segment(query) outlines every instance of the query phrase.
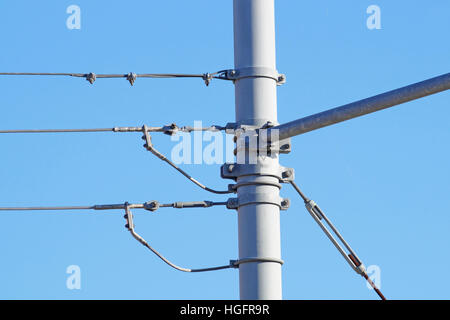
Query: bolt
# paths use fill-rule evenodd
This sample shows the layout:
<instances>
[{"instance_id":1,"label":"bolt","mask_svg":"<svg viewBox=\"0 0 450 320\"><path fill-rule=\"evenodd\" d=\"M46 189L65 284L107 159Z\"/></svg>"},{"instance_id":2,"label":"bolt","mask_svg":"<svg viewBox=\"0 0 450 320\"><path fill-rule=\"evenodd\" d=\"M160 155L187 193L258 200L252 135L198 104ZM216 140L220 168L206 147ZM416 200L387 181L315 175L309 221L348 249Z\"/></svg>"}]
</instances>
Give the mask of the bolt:
<instances>
[{"instance_id":1,"label":"bolt","mask_svg":"<svg viewBox=\"0 0 450 320\"><path fill-rule=\"evenodd\" d=\"M292 175L292 174L291 170L288 170L284 173L285 177L291 177Z\"/></svg>"},{"instance_id":2,"label":"bolt","mask_svg":"<svg viewBox=\"0 0 450 320\"><path fill-rule=\"evenodd\" d=\"M265 128L269 128L275 126L275 124L271 121L267 121L265 125L264 126Z\"/></svg>"},{"instance_id":3,"label":"bolt","mask_svg":"<svg viewBox=\"0 0 450 320\"><path fill-rule=\"evenodd\" d=\"M232 173L234 169L234 165L232 164L228 166L228 172L231 173Z\"/></svg>"}]
</instances>

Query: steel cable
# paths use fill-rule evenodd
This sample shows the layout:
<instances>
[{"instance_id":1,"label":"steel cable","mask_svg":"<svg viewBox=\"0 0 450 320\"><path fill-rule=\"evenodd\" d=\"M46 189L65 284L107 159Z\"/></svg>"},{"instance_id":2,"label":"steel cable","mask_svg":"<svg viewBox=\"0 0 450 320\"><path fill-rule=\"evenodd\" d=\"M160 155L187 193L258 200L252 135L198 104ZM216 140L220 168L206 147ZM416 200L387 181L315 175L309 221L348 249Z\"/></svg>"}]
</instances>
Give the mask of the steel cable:
<instances>
[{"instance_id":1,"label":"steel cable","mask_svg":"<svg viewBox=\"0 0 450 320\"><path fill-rule=\"evenodd\" d=\"M0 130L0 133L6 134L17 133L71 133L108 132L143 132L143 126L139 127L123 127L101 128L87 128L65 129L22 129L4 130ZM226 129L226 127L215 125L208 127L194 127L188 126L178 127L175 123L170 125L157 127L146 127L147 132L160 132L171 135L177 132L185 132L189 133L195 131L222 131Z\"/></svg>"},{"instance_id":2,"label":"steel cable","mask_svg":"<svg viewBox=\"0 0 450 320\"><path fill-rule=\"evenodd\" d=\"M164 78L202 78L207 86L209 85L212 79L230 80L227 75L227 70L221 70L213 73L195 74L169 73L150 73L138 74L131 72L127 74L106 74L84 73L50 73L46 72L44 73L22 72L4 72L0 73L0 75L7 76L60 76L77 77L86 78L86 80L92 84L99 78L125 78L133 85L137 78L157 78L155 79Z\"/></svg>"},{"instance_id":3,"label":"steel cable","mask_svg":"<svg viewBox=\"0 0 450 320\"><path fill-rule=\"evenodd\" d=\"M163 161L167 163L196 185L205 190L212 193L217 194L227 194L234 193L234 190L231 189L227 190L216 190L208 187L203 184L188 174L187 172L180 168L165 156L152 146L151 137L146 129L146 127L144 124L143 129L144 134L143 138L146 142L144 145L145 148L158 158Z\"/></svg>"}]
</instances>

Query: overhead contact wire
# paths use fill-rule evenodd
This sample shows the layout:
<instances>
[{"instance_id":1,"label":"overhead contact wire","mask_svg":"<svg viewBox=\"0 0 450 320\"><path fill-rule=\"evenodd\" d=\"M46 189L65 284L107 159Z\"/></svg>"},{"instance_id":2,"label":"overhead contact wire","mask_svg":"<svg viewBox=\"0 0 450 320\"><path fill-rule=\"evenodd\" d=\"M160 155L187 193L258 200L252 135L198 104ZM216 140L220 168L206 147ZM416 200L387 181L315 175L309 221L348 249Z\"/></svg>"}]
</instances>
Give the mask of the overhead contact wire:
<instances>
[{"instance_id":1,"label":"overhead contact wire","mask_svg":"<svg viewBox=\"0 0 450 320\"><path fill-rule=\"evenodd\" d=\"M173 268L180 271L193 273L198 272L206 272L239 267L233 260L227 265L205 268L193 269L177 266L166 258L151 246L150 246L148 242L135 232L134 227L133 217L130 209L144 209L154 211L161 207L186 208L209 207L219 205L226 205L226 202L214 202L210 201L194 202L177 202L166 204L160 204L154 201L141 204L131 204L127 203L123 204L114 204L85 206L65 206L43 207L0 207L0 211L39 211L43 210L47 211L54 210L104 210L125 209L125 218L127 221L127 228L135 239L154 253L158 257L167 264Z\"/></svg>"}]
</instances>

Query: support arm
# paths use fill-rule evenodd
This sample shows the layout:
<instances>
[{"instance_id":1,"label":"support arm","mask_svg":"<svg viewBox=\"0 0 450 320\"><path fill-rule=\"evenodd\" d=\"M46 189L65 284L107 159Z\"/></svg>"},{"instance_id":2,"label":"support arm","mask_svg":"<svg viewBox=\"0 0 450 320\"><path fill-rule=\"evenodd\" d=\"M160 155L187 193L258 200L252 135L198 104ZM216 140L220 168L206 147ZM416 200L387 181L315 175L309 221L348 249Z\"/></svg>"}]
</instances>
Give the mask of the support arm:
<instances>
[{"instance_id":1,"label":"support arm","mask_svg":"<svg viewBox=\"0 0 450 320\"><path fill-rule=\"evenodd\" d=\"M371 113L391 107L443 91L450 89L450 72L443 75L410 85L355 102L306 117L273 127L271 130L278 129L279 138L281 140L321 128Z\"/></svg>"}]
</instances>

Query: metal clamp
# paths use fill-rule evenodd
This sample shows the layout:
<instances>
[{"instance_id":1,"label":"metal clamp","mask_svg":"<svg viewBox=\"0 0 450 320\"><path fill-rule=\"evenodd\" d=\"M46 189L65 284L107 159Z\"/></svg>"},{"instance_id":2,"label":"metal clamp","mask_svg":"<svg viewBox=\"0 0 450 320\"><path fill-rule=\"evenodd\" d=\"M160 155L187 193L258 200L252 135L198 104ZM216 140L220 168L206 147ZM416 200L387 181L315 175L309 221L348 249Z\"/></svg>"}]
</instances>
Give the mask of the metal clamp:
<instances>
[{"instance_id":1,"label":"metal clamp","mask_svg":"<svg viewBox=\"0 0 450 320\"><path fill-rule=\"evenodd\" d=\"M274 196L269 193L246 193L248 194L242 195L238 198L229 198L226 205L228 209L238 209L238 208L246 205L263 203L264 204L272 204L278 206L282 210L287 210L290 205L290 200L286 198L282 198L279 196Z\"/></svg>"},{"instance_id":2,"label":"metal clamp","mask_svg":"<svg viewBox=\"0 0 450 320\"><path fill-rule=\"evenodd\" d=\"M171 123L173 124L163 126L163 133L171 136L175 134L180 130L178 126L174 123Z\"/></svg>"},{"instance_id":3,"label":"metal clamp","mask_svg":"<svg viewBox=\"0 0 450 320\"><path fill-rule=\"evenodd\" d=\"M279 188L277 189L281 189L281 184L277 182L274 181L273 177L267 176L260 176L256 182L253 178L252 181L250 181L242 180L235 184L230 185L233 191L236 192L241 187L243 187L253 185L260 185L273 186Z\"/></svg>"},{"instance_id":4,"label":"metal clamp","mask_svg":"<svg viewBox=\"0 0 450 320\"><path fill-rule=\"evenodd\" d=\"M203 74L202 78L204 81L206 86L210 86L208 85L210 84L212 79L213 79L213 75L209 73L204 73L206 74Z\"/></svg>"},{"instance_id":5,"label":"metal clamp","mask_svg":"<svg viewBox=\"0 0 450 320\"><path fill-rule=\"evenodd\" d=\"M131 72L129 73L128 74L126 79L130 82L131 86L133 86L135 81L136 81L137 77L136 73Z\"/></svg>"},{"instance_id":6,"label":"metal clamp","mask_svg":"<svg viewBox=\"0 0 450 320\"><path fill-rule=\"evenodd\" d=\"M149 201L145 203L144 204L144 209L149 211L153 212L159 209L160 205L158 201L154 200L153 201Z\"/></svg>"},{"instance_id":7,"label":"metal clamp","mask_svg":"<svg viewBox=\"0 0 450 320\"><path fill-rule=\"evenodd\" d=\"M243 150L253 152L260 154L269 155L274 153L287 154L291 152L291 139L289 138L283 140L279 140L274 142L266 142L259 137L261 136L258 136L254 139L258 140L254 144L257 146L252 146L252 143L248 140L246 140L239 145L235 150L235 154L237 154L237 150Z\"/></svg>"},{"instance_id":8,"label":"metal clamp","mask_svg":"<svg viewBox=\"0 0 450 320\"><path fill-rule=\"evenodd\" d=\"M294 180L295 173L293 168L289 168L281 166L280 165L276 171L271 167L267 167L260 164L248 164L226 163L221 166L221 177L224 179L232 179L236 181L238 177L252 175L266 176L270 176L278 178L281 183L286 183Z\"/></svg>"},{"instance_id":9,"label":"metal clamp","mask_svg":"<svg viewBox=\"0 0 450 320\"><path fill-rule=\"evenodd\" d=\"M278 258L262 257L248 257L250 258L245 258L237 260L230 260L230 265L234 268L239 268L239 267L241 264L258 262L271 262L278 263L283 266L284 262L283 260Z\"/></svg>"},{"instance_id":10,"label":"metal clamp","mask_svg":"<svg viewBox=\"0 0 450 320\"><path fill-rule=\"evenodd\" d=\"M236 123L227 123L225 127L225 132L228 134L234 134L235 138L234 142L237 142L239 137L244 136L244 142L240 142L239 148L244 148L248 151L253 151L259 153L268 154L275 153L286 154L291 152L291 139L288 138L280 140L273 130L269 129L279 124L269 121L264 121L264 123L258 126L256 125L251 125ZM254 146L249 142L252 141L255 146ZM235 150L235 156L237 152L237 147ZM250 139L255 139L248 141L247 137Z\"/></svg>"},{"instance_id":11,"label":"metal clamp","mask_svg":"<svg viewBox=\"0 0 450 320\"><path fill-rule=\"evenodd\" d=\"M86 80L92 84L95 82L96 78L96 74L94 73L90 73L86 75Z\"/></svg>"},{"instance_id":12,"label":"metal clamp","mask_svg":"<svg viewBox=\"0 0 450 320\"><path fill-rule=\"evenodd\" d=\"M234 81L246 78L267 78L272 79L276 81L277 85L283 85L286 81L286 76L283 74L279 74L277 70L271 68L263 67L246 67L248 68L235 69L231 70L227 70L225 75L227 80L232 80Z\"/></svg>"}]
</instances>

